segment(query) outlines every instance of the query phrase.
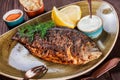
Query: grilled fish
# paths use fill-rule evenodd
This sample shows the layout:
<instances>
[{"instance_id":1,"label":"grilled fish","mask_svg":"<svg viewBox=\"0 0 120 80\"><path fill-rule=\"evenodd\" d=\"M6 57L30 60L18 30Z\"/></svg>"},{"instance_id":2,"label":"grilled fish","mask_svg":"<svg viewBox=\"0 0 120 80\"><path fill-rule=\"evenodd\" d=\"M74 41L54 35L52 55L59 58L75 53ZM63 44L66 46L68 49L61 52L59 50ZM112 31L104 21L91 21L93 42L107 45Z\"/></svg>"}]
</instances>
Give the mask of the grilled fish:
<instances>
[{"instance_id":1,"label":"grilled fish","mask_svg":"<svg viewBox=\"0 0 120 80\"><path fill-rule=\"evenodd\" d=\"M30 43L28 39L29 38L24 37L20 37L19 33L16 33L13 37L13 39L23 44L31 53L32 54L44 60L49 61L54 63L67 64L74 64L76 65L85 64L100 57L102 54L102 53L93 40L92 40L84 34L83 33L79 31L74 29L64 28L58 28L54 27L56 28L52 28L47 31L45 38L41 38L39 34L36 33L34 36L34 40Z\"/></svg>"}]
</instances>

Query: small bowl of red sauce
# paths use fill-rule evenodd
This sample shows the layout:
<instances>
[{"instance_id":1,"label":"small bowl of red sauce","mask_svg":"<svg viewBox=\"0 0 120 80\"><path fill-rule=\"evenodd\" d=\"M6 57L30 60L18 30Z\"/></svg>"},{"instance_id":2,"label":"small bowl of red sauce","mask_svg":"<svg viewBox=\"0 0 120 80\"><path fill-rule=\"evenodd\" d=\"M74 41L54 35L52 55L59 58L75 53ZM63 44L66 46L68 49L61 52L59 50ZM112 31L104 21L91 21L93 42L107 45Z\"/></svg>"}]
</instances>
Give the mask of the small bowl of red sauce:
<instances>
[{"instance_id":1,"label":"small bowl of red sauce","mask_svg":"<svg viewBox=\"0 0 120 80\"><path fill-rule=\"evenodd\" d=\"M24 22L24 20L23 11L18 9L14 9L12 10L11 10L5 13L3 17L3 19L7 25L9 29L11 29L15 27Z\"/></svg>"}]
</instances>

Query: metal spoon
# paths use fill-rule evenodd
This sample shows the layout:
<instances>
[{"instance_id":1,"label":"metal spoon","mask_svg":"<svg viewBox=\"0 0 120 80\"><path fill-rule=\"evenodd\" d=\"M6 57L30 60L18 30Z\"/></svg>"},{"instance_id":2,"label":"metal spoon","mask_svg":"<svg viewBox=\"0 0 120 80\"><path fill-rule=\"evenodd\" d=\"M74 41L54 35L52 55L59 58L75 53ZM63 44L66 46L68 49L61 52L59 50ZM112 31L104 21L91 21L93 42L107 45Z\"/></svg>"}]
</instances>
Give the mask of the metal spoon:
<instances>
[{"instance_id":1,"label":"metal spoon","mask_svg":"<svg viewBox=\"0 0 120 80\"><path fill-rule=\"evenodd\" d=\"M29 80L29 79L39 75L42 76L49 70L43 65L39 66L38 66L31 69L26 72L23 80Z\"/></svg>"},{"instance_id":2,"label":"metal spoon","mask_svg":"<svg viewBox=\"0 0 120 80\"><path fill-rule=\"evenodd\" d=\"M92 18L92 5L91 0L88 0L89 10L90 18Z\"/></svg>"}]
</instances>

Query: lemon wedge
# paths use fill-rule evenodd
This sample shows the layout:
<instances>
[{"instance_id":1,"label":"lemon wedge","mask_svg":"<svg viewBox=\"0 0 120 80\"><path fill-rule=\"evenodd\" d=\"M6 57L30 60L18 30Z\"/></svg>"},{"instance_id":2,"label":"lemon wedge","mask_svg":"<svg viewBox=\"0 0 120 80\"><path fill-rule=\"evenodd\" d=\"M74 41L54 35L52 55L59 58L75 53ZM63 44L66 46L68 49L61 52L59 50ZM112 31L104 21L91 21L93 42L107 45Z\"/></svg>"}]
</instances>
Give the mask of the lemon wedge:
<instances>
[{"instance_id":1,"label":"lemon wedge","mask_svg":"<svg viewBox=\"0 0 120 80\"><path fill-rule=\"evenodd\" d=\"M54 21L57 26L64 26L70 28L75 28L76 26L77 21L81 18L81 11L79 6L75 5L72 5L68 6L60 10L59 10L55 7L53 7L51 17L52 15L52 20Z\"/></svg>"}]
</instances>

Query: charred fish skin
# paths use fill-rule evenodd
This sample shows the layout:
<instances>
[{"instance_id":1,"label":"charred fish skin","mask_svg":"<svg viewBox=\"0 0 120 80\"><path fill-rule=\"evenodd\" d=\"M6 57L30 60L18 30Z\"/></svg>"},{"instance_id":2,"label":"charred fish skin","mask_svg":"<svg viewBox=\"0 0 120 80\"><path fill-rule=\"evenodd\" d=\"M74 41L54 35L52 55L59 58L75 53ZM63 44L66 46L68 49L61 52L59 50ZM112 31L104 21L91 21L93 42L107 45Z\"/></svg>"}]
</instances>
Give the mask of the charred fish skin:
<instances>
[{"instance_id":1,"label":"charred fish skin","mask_svg":"<svg viewBox=\"0 0 120 80\"><path fill-rule=\"evenodd\" d=\"M39 34L36 33L34 39L32 43L29 43L28 38L22 37L19 36L19 33L18 33L14 36L13 37L14 40L16 40L21 43L34 55L44 60L49 61L54 63L67 64L74 64L76 65L85 64L100 57L102 54L102 53L95 43L95 42L91 40L91 39L81 32L77 30L73 29L57 27L56 27L48 30L46 35L45 38L42 39Z\"/></svg>"}]
</instances>

